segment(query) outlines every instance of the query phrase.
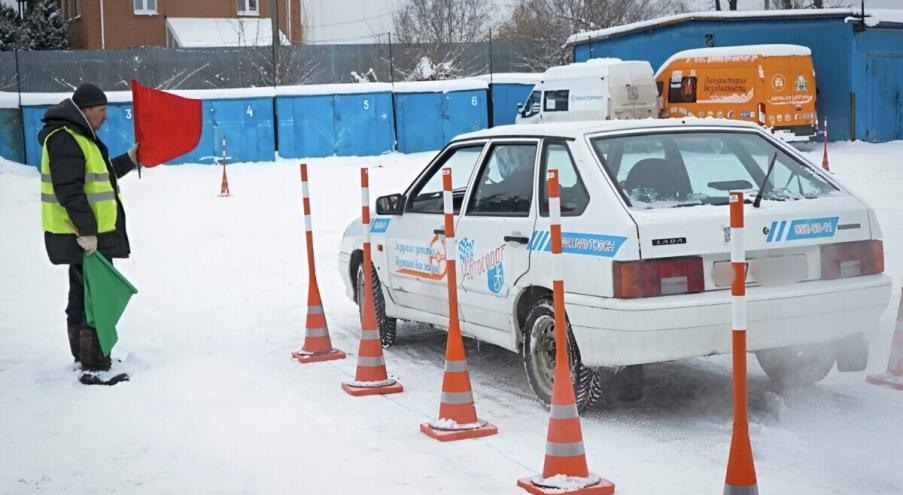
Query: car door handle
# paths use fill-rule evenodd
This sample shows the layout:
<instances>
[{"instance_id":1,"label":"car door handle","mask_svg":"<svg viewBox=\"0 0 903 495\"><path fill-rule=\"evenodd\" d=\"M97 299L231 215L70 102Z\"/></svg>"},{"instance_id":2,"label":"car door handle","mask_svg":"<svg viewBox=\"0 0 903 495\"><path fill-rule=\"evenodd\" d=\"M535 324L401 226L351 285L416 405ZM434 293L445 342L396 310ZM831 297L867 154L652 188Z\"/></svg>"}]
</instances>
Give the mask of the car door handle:
<instances>
[{"instance_id":1,"label":"car door handle","mask_svg":"<svg viewBox=\"0 0 903 495\"><path fill-rule=\"evenodd\" d=\"M521 236L512 236L508 235L510 236L504 236L503 238L505 242L514 242L522 244L526 244L529 242L529 238Z\"/></svg>"},{"instance_id":2,"label":"car door handle","mask_svg":"<svg viewBox=\"0 0 903 495\"><path fill-rule=\"evenodd\" d=\"M433 232L436 235L440 235L444 236L445 234L445 230L443 229L434 229Z\"/></svg>"}]
</instances>

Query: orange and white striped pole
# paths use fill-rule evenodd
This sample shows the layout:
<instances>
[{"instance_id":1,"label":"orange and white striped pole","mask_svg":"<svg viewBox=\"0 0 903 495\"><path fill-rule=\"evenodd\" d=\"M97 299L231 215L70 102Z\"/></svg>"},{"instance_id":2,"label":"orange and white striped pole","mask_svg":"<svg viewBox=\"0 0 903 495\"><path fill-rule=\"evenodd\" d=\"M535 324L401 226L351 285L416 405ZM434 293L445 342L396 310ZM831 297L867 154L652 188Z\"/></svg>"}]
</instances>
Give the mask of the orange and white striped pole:
<instances>
[{"instance_id":1,"label":"orange and white striped pole","mask_svg":"<svg viewBox=\"0 0 903 495\"><path fill-rule=\"evenodd\" d=\"M438 421L420 424L421 431L431 437L440 441L447 441L488 436L497 433L497 427L477 418L459 320L457 294L456 263L458 255L455 235L452 182L452 168L443 168L442 173L444 209L444 231L446 251L446 265L449 314L445 369L441 394Z\"/></svg>"},{"instance_id":2,"label":"orange and white striped pole","mask_svg":"<svg viewBox=\"0 0 903 495\"><path fill-rule=\"evenodd\" d=\"M361 190L363 250L364 292L362 314L362 327L355 381L342 383L342 389L352 396L360 396L399 393L403 391L402 385L388 376L381 344L378 325L373 298L373 290L370 229L369 184L368 167L362 167L360 172Z\"/></svg>"},{"instance_id":3,"label":"orange and white striped pole","mask_svg":"<svg viewBox=\"0 0 903 495\"><path fill-rule=\"evenodd\" d=\"M557 169L548 169L549 210L553 279L553 299L556 355L545 459L542 475L519 479L517 485L533 494L565 493L576 495L606 495L614 493L614 484L588 471L576 398L571 378L568 354L567 322L565 313L563 271L561 258L562 246L558 173Z\"/></svg>"},{"instance_id":4,"label":"orange and white striped pole","mask_svg":"<svg viewBox=\"0 0 903 495\"><path fill-rule=\"evenodd\" d=\"M307 312L305 326L305 338L301 350L292 353L292 357L302 364L340 359L346 358L345 353L332 347L317 280L314 252L307 164L300 163L300 172L302 187L302 199L305 229L309 280L308 289Z\"/></svg>"},{"instance_id":5,"label":"orange and white striped pole","mask_svg":"<svg viewBox=\"0 0 903 495\"><path fill-rule=\"evenodd\" d=\"M226 148L226 138L225 133L222 138L222 163L223 167L222 172L220 197L228 197L232 195L229 189L228 180L226 172L227 151Z\"/></svg>"},{"instance_id":6,"label":"orange and white striped pole","mask_svg":"<svg viewBox=\"0 0 903 495\"><path fill-rule=\"evenodd\" d=\"M731 287L733 375L733 429L724 490L724 495L758 495L757 482L749 434L747 404L747 339L746 334L747 322L745 292L746 294L746 266L744 236L744 194L740 192L730 192L731 261L733 272L733 278Z\"/></svg>"}]
</instances>

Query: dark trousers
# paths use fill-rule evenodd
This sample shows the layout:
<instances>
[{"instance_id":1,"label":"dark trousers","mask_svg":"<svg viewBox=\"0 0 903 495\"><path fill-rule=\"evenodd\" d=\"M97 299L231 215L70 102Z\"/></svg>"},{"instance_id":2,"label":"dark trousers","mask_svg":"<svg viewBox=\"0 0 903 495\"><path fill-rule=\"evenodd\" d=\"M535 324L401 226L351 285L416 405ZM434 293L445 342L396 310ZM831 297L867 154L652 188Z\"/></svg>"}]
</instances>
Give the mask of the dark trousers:
<instances>
[{"instance_id":1,"label":"dark trousers","mask_svg":"<svg viewBox=\"0 0 903 495\"><path fill-rule=\"evenodd\" d=\"M66 309L67 321L72 324L81 325L85 325L84 300L84 286L83 265L79 264L69 265L68 276L69 274L69 283L68 304Z\"/></svg>"}]
</instances>

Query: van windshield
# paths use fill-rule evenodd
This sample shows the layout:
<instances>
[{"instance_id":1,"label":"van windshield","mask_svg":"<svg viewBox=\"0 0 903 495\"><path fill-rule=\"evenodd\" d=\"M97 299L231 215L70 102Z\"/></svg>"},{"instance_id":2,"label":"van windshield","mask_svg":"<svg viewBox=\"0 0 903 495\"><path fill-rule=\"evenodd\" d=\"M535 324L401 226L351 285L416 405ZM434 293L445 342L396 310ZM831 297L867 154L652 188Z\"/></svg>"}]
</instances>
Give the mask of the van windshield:
<instances>
[{"instance_id":1,"label":"van windshield","mask_svg":"<svg viewBox=\"0 0 903 495\"><path fill-rule=\"evenodd\" d=\"M631 207L638 209L678 207L708 204L727 204L730 191L743 191L754 197L763 183L771 158L776 155L774 168L763 190L763 199L776 201L801 200L823 197L838 192L837 188L822 178L807 165L792 157L757 134L734 132L670 132L614 137L602 137L591 139L594 150L611 178Z\"/></svg>"}]
</instances>

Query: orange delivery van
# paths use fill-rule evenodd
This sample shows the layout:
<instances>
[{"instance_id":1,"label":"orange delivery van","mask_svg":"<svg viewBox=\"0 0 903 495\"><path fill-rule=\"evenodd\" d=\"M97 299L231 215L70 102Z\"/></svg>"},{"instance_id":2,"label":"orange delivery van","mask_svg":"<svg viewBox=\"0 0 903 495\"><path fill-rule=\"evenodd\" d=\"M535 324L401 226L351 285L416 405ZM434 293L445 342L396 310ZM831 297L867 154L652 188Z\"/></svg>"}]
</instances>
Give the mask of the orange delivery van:
<instances>
[{"instance_id":1,"label":"orange delivery van","mask_svg":"<svg viewBox=\"0 0 903 495\"><path fill-rule=\"evenodd\" d=\"M815 136L817 129L815 75L810 48L794 45L772 44L693 49L676 53L663 64L655 76L660 96L660 116L664 118L697 117L725 118L755 122L771 130L776 136L788 141L805 141Z\"/></svg>"}]
</instances>

